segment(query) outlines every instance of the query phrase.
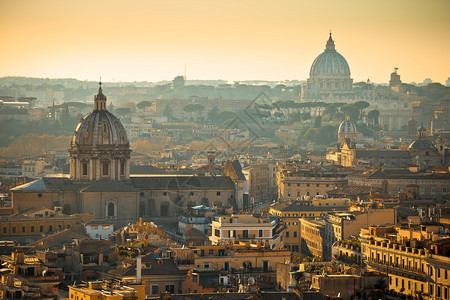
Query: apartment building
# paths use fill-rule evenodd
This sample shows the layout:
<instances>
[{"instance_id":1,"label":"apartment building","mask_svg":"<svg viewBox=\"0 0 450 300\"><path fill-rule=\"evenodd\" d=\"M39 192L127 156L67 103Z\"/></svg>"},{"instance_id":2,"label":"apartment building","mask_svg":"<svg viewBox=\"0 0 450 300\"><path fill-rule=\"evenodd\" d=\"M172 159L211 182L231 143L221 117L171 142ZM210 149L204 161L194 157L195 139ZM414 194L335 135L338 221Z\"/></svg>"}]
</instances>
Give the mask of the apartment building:
<instances>
[{"instance_id":1,"label":"apartment building","mask_svg":"<svg viewBox=\"0 0 450 300\"><path fill-rule=\"evenodd\" d=\"M283 236L284 226L280 225L274 220L255 217L251 215L233 215L216 217L211 226L211 235L209 238L214 245L233 242L234 240L251 241L263 241L268 243L270 249L279 249L283 248Z\"/></svg>"}]
</instances>

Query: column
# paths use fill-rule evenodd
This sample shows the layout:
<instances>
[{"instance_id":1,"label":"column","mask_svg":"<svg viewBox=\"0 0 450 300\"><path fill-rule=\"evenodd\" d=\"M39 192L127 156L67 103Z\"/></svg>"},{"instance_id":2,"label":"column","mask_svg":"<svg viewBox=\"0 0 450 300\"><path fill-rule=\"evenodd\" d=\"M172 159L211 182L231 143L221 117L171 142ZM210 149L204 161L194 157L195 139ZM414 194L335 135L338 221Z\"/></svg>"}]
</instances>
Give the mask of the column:
<instances>
[{"instance_id":1,"label":"column","mask_svg":"<svg viewBox=\"0 0 450 300\"><path fill-rule=\"evenodd\" d=\"M74 163L75 167L75 179L79 179L80 177L80 162L77 158Z\"/></svg>"},{"instance_id":2,"label":"column","mask_svg":"<svg viewBox=\"0 0 450 300\"><path fill-rule=\"evenodd\" d=\"M130 161L128 157L125 163L125 175L126 179L129 179L130 175Z\"/></svg>"},{"instance_id":3,"label":"column","mask_svg":"<svg viewBox=\"0 0 450 300\"><path fill-rule=\"evenodd\" d=\"M100 179L101 175L101 171L100 167L101 163L99 159L97 157L95 160L96 167L95 170L96 168L96 173L94 178L95 180Z\"/></svg>"},{"instance_id":4,"label":"column","mask_svg":"<svg viewBox=\"0 0 450 300\"><path fill-rule=\"evenodd\" d=\"M93 176L94 170L93 161L91 158L89 161L89 166L88 170L89 180L93 180Z\"/></svg>"},{"instance_id":5,"label":"column","mask_svg":"<svg viewBox=\"0 0 450 300\"><path fill-rule=\"evenodd\" d=\"M111 159L110 164L110 177L113 181L115 179L116 169L116 161L113 157L113 159Z\"/></svg>"},{"instance_id":6,"label":"column","mask_svg":"<svg viewBox=\"0 0 450 300\"><path fill-rule=\"evenodd\" d=\"M74 168L73 159L71 156L70 161L70 178L73 179L74 177Z\"/></svg>"}]
</instances>

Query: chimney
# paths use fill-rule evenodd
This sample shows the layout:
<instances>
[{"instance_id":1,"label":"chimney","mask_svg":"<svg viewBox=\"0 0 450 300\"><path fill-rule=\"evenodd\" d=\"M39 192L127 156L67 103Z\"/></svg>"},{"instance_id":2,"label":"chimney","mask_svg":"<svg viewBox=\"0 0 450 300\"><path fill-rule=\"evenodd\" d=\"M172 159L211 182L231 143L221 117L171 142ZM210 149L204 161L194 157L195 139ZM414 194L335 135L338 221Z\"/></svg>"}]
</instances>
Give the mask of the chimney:
<instances>
[{"instance_id":1,"label":"chimney","mask_svg":"<svg viewBox=\"0 0 450 300\"><path fill-rule=\"evenodd\" d=\"M141 273L142 269L141 258L142 260L141 256L139 256L137 257L136 272L136 283L139 284L141 283Z\"/></svg>"}]
</instances>

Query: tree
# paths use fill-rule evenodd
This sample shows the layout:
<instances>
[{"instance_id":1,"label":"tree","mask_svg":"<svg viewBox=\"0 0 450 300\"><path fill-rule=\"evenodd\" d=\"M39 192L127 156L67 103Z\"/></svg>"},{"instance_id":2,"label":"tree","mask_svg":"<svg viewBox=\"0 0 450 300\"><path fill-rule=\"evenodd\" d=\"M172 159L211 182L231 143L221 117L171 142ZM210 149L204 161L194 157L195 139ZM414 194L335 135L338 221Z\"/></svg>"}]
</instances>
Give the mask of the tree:
<instances>
[{"instance_id":1,"label":"tree","mask_svg":"<svg viewBox=\"0 0 450 300\"><path fill-rule=\"evenodd\" d=\"M319 130L316 128L309 128L307 132L305 133L304 137L309 140L312 141L317 141L319 133Z\"/></svg>"},{"instance_id":2,"label":"tree","mask_svg":"<svg viewBox=\"0 0 450 300\"><path fill-rule=\"evenodd\" d=\"M127 107L120 107L116 109L115 110L115 114L117 114L123 116L124 116L131 113L131 109Z\"/></svg>"},{"instance_id":3,"label":"tree","mask_svg":"<svg viewBox=\"0 0 450 300\"><path fill-rule=\"evenodd\" d=\"M152 103L149 101L144 101L146 100L142 101L136 104L136 107L141 110L143 110L144 109L152 106Z\"/></svg>"},{"instance_id":4,"label":"tree","mask_svg":"<svg viewBox=\"0 0 450 300\"><path fill-rule=\"evenodd\" d=\"M229 111L222 111L218 113L216 117L216 120L222 123L230 119L235 119L237 116L237 114L233 112Z\"/></svg>"},{"instance_id":5,"label":"tree","mask_svg":"<svg viewBox=\"0 0 450 300\"><path fill-rule=\"evenodd\" d=\"M189 104L183 107L183 109L184 111L189 113L192 114L193 112L197 112L197 114L198 114L204 110L206 108L203 105L199 104ZM192 120L192 116L191 114L191 118Z\"/></svg>"},{"instance_id":6,"label":"tree","mask_svg":"<svg viewBox=\"0 0 450 300\"><path fill-rule=\"evenodd\" d=\"M317 116L316 118L315 116L314 123L314 127L316 128L320 128L322 123L322 118L321 116Z\"/></svg>"},{"instance_id":7,"label":"tree","mask_svg":"<svg viewBox=\"0 0 450 300\"><path fill-rule=\"evenodd\" d=\"M380 113L378 110L373 110L368 113L368 118L373 121L372 122L373 125L377 125L378 124L378 120Z\"/></svg>"},{"instance_id":8,"label":"tree","mask_svg":"<svg viewBox=\"0 0 450 300\"><path fill-rule=\"evenodd\" d=\"M136 106L135 102L131 100L121 104L120 107L121 108L127 108L131 111L129 112L135 112L136 110Z\"/></svg>"},{"instance_id":9,"label":"tree","mask_svg":"<svg viewBox=\"0 0 450 300\"><path fill-rule=\"evenodd\" d=\"M336 134L337 130L335 126L330 125L326 125L319 128L317 141L321 144L328 145L336 141L337 139Z\"/></svg>"},{"instance_id":10,"label":"tree","mask_svg":"<svg viewBox=\"0 0 450 300\"><path fill-rule=\"evenodd\" d=\"M353 104L353 106L359 110L359 116L361 119L363 111L363 110L371 105L368 102L364 101L358 101Z\"/></svg>"},{"instance_id":11,"label":"tree","mask_svg":"<svg viewBox=\"0 0 450 300\"><path fill-rule=\"evenodd\" d=\"M163 114L163 115L167 117L169 120L172 116L172 110L170 106L169 105L168 103L164 109Z\"/></svg>"},{"instance_id":12,"label":"tree","mask_svg":"<svg viewBox=\"0 0 450 300\"><path fill-rule=\"evenodd\" d=\"M213 107L208 113L208 119L211 121L215 120L219 111L218 107L217 106L217 105Z\"/></svg>"},{"instance_id":13,"label":"tree","mask_svg":"<svg viewBox=\"0 0 450 300\"><path fill-rule=\"evenodd\" d=\"M359 116L359 110L354 106L350 104L347 104L343 106L342 105L341 109L345 114L349 116L351 120L357 120Z\"/></svg>"}]
</instances>

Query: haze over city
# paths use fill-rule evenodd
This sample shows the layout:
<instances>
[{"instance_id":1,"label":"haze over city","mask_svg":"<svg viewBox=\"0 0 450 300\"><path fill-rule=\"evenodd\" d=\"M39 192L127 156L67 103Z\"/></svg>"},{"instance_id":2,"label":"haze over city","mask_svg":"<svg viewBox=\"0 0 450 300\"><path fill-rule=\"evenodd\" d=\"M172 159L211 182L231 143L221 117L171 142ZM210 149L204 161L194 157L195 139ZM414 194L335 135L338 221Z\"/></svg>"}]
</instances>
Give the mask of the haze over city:
<instances>
[{"instance_id":1,"label":"haze over city","mask_svg":"<svg viewBox=\"0 0 450 300\"><path fill-rule=\"evenodd\" d=\"M450 34L450 0L331 1L193 0L0 1L0 156L0 299L137 300L450 300Z\"/></svg>"},{"instance_id":2,"label":"haze over city","mask_svg":"<svg viewBox=\"0 0 450 300\"><path fill-rule=\"evenodd\" d=\"M445 0L425 1L276 1L148 1L59 1L55 0L33 1L18 0L0 2L0 33L4 45L0 50L0 76L22 76L97 80L100 74L105 81L150 81L169 80L182 73L187 65L187 79L262 80L306 80L311 62L323 49L330 30L332 30L337 50L347 58L355 82L369 79L379 83L387 82L389 72L395 67L400 67L404 82L421 82L426 78L445 84L450 69L449 2Z\"/></svg>"}]
</instances>

